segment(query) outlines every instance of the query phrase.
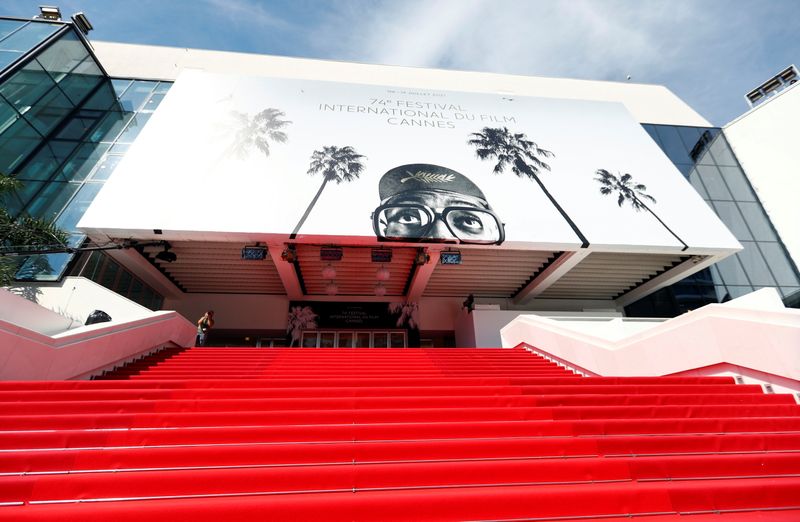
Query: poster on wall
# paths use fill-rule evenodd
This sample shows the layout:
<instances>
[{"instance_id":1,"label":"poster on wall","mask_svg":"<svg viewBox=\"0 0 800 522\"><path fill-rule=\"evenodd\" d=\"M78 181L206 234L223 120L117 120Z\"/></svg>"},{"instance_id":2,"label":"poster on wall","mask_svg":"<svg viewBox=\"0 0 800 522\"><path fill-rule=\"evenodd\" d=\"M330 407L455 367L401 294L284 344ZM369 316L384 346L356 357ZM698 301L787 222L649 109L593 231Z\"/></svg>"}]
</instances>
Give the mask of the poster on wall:
<instances>
[{"instance_id":1,"label":"poster on wall","mask_svg":"<svg viewBox=\"0 0 800 522\"><path fill-rule=\"evenodd\" d=\"M388 242L401 243L437 242L507 248L574 249L588 245L647 250L737 250L739 244L621 103L402 88L373 85L213 74L200 71L184 71L79 224L86 231L128 238L157 229L187 239L235 233L259 234L267 240ZM148 212L141 212L142 201L147 201Z\"/></svg>"}]
</instances>

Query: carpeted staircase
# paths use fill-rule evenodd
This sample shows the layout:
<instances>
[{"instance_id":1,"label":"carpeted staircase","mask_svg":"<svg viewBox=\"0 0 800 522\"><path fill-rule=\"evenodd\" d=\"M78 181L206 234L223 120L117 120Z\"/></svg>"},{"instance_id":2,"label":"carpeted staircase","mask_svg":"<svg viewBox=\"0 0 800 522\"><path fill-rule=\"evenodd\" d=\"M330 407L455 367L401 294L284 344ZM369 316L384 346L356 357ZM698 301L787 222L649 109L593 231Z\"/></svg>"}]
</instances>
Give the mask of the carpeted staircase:
<instances>
[{"instance_id":1,"label":"carpeted staircase","mask_svg":"<svg viewBox=\"0 0 800 522\"><path fill-rule=\"evenodd\" d=\"M731 378L670 377L652 378L580 377L522 349L310 349L194 348L163 353L131 364L97 381L0 382L0 520L207 521L254 520L434 520L767 521L800 521L800 408L790 395L765 395L758 386L736 385Z\"/></svg>"}]
</instances>

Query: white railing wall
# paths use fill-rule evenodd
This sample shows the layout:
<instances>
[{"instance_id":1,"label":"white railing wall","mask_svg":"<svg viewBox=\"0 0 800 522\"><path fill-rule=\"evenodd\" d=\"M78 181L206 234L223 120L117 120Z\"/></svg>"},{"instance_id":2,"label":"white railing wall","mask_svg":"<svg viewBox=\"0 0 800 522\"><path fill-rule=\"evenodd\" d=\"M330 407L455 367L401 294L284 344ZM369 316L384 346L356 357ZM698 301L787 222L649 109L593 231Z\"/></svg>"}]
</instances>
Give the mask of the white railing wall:
<instances>
[{"instance_id":1,"label":"white railing wall","mask_svg":"<svg viewBox=\"0 0 800 522\"><path fill-rule=\"evenodd\" d=\"M775 289L764 289L724 304L709 305L675 318L645 326L635 325L627 335L623 330L625 321L611 320L622 324L616 328L596 321L593 328L586 319L568 321L529 315L520 316L502 329L501 336L504 347L527 345L536 351L590 375L612 376L704 375L737 374L772 385L776 391L800 392L800 310L784 308Z\"/></svg>"},{"instance_id":2,"label":"white railing wall","mask_svg":"<svg viewBox=\"0 0 800 522\"><path fill-rule=\"evenodd\" d=\"M190 346L194 342L196 330L193 324L177 313L170 311L153 312L83 278L68 278L63 283L41 287L27 287L23 292L62 312L57 313L16 294L21 291L15 288L13 292L0 288L0 380L55 380L85 378L138 356L169 346ZM76 317L86 317L95 308L103 309L113 317L113 321L85 326Z\"/></svg>"}]
</instances>

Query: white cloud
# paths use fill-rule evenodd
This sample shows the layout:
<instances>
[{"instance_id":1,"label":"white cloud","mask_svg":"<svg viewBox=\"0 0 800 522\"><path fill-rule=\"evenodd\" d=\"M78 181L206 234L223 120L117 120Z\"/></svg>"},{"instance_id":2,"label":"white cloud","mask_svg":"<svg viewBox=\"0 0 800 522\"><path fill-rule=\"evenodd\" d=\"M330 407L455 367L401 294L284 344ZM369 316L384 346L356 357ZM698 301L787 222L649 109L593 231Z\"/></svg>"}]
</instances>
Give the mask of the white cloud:
<instances>
[{"instance_id":1,"label":"white cloud","mask_svg":"<svg viewBox=\"0 0 800 522\"><path fill-rule=\"evenodd\" d=\"M311 44L331 58L374 63L448 68L520 74L624 81L629 73L635 82L666 84L696 106L698 99L718 107L721 84L729 87L741 79L742 67L736 62L755 56L764 30L756 26L755 16L744 1L733 2L682 0L659 1L603 0L421 0L370 2L366 0L333 3L323 24L315 29ZM729 95L725 102L738 112L742 92Z\"/></svg>"}]
</instances>

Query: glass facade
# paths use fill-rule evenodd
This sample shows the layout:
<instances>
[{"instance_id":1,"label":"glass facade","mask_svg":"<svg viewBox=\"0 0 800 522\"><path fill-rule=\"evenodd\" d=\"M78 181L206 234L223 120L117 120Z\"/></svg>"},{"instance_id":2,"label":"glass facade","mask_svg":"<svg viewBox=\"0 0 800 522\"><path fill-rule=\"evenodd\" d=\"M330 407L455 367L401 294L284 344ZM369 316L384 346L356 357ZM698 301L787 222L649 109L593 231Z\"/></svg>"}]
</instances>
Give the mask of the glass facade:
<instances>
[{"instance_id":1,"label":"glass facade","mask_svg":"<svg viewBox=\"0 0 800 522\"><path fill-rule=\"evenodd\" d=\"M70 234L69 246L80 246L86 238L76 228L77 223L172 83L107 78L74 29L67 25L1 20L0 34L10 31L0 42L0 47L14 35L28 34L24 47L19 35L15 48L29 50L40 44L32 36L56 37L28 56L0 80L0 172L11 175L22 182L22 189L4 196L2 203L14 217L23 214L50 219ZM59 280L75 256L68 254L51 254L46 256L32 256L22 261L16 279L50 281ZM30 24L49 28L50 33L28 29Z\"/></svg>"},{"instance_id":2,"label":"glass facade","mask_svg":"<svg viewBox=\"0 0 800 522\"><path fill-rule=\"evenodd\" d=\"M742 244L744 250L667 288L650 295L627 307L626 312L632 316L673 316L707 304L725 301L765 287L776 287L788 306L797 306L796 297L800 291L800 276L764 211L743 171L720 129L644 124L645 129Z\"/></svg>"},{"instance_id":3,"label":"glass facade","mask_svg":"<svg viewBox=\"0 0 800 522\"><path fill-rule=\"evenodd\" d=\"M19 20L0 19L0 71L21 58L35 47L60 30L64 30L66 26L62 23L55 23L33 20L29 21Z\"/></svg>"},{"instance_id":4,"label":"glass facade","mask_svg":"<svg viewBox=\"0 0 800 522\"><path fill-rule=\"evenodd\" d=\"M166 82L108 78L74 28L70 24L0 19L0 168L0 172L14 177L22 183L20 190L2 195L2 203L12 216L28 215L54 220L58 227L69 233L69 246L78 247L87 239L75 228L79 220L164 96L172 83ZM114 269L115 262L98 251L72 270L100 283L145 306L158 310L163 298L123 269ZM50 254L20 258L17 280L55 281L60 279L75 260L74 254ZM94 268L83 274L91 264Z\"/></svg>"},{"instance_id":5,"label":"glass facade","mask_svg":"<svg viewBox=\"0 0 800 522\"><path fill-rule=\"evenodd\" d=\"M99 251L83 253L72 274L88 278L129 299L153 310L160 310L163 304L163 297L149 286L108 256Z\"/></svg>"}]
</instances>

